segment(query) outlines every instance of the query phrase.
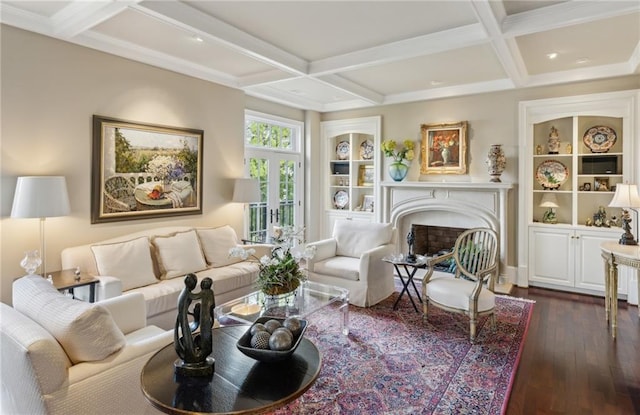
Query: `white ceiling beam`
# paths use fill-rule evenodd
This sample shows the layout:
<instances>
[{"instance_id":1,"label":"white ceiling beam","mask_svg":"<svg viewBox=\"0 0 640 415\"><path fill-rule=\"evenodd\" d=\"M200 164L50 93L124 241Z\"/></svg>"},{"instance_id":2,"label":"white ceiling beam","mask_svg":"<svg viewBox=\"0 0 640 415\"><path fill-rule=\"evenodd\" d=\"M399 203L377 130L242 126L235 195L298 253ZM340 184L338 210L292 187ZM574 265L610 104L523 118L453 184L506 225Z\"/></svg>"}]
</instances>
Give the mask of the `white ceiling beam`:
<instances>
[{"instance_id":1,"label":"white ceiling beam","mask_svg":"<svg viewBox=\"0 0 640 415\"><path fill-rule=\"evenodd\" d=\"M14 6L0 1L0 22L9 25L37 33L48 35L52 35L52 28L50 19L46 17Z\"/></svg>"},{"instance_id":2,"label":"white ceiling beam","mask_svg":"<svg viewBox=\"0 0 640 415\"><path fill-rule=\"evenodd\" d=\"M242 87L248 87L262 85L266 85L283 81L296 79L304 77L304 75L295 75L288 72L284 72L278 69L270 69L272 70L263 71L258 73L242 76L238 78L239 85Z\"/></svg>"},{"instance_id":3,"label":"white ceiling beam","mask_svg":"<svg viewBox=\"0 0 640 415\"><path fill-rule=\"evenodd\" d=\"M282 90L259 86L255 88L251 87L244 90L247 95L288 106L305 110L312 110L322 112L324 107L322 103L312 99L307 98L303 96L290 93Z\"/></svg>"},{"instance_id":4,"label":"white ceiling beam","mask_svg":"<svg viewBox=\"0 0 640 415\"><path fill-rule=\"evenodd\" d=\"M371 66L384 64L415 57L428 55L487 42L487 35L480 24L472 24L465 26L395 42L350 53L335 56L311 62L309 66L309 75L322 75L363 68Z\"/></svg>"},{"instance_id":5,"label":"white ceiling beam","mask_svg":"<svg viewBox=\"0 0 640 415\"><path fill-rule=\"evenodd\" d=\"M131 5L133 5L143 0L117 1L119 2L90 1L78 0L72 2L51 17L51 23L53 28L53 32L57 37L66 39L73 37L95 26L127 9Z\"/></svg>"},{"instance_id":6,"label":"white ceiling beam","mask_svg":"<svg viewBox=\"0 0 640 415\"><path fill-rule=\"evenodd\" d=\"M526 67L518 48L515 42L509 43L508 39L504 39L499 22L506 18L506 13L501 5L494 10L487 0L477 0L470 3L478 19L487 32L491 41L491 44L505 72L513 81L516 86L522 86L527 75ZM498 15L493 14L498 12Z\"/></svg>"},{"instance_id":7,"label":"white ceiling beam","mask_svg":"<svg viewBox=\"0 0 640 415\"><path fill-rule=\"evenodd\" d=\"M387 95L384 104L393 104L407 102L412 102L424 100L428 100L461 96L514 89L516 85L509 79L500 79L491 81L468 84L457 85L448 87L429 89L404 93Z\"/></svg>"},{"instance_id":8,"label":"white ceiling beam","mask_svg":"<svg viewBox=\"0 0 640 415\"><path fill-rule=\"evenodd\" d=\"M153 2L145 2L134 7L136 10L163 21L192 32L196 33L204 38L216 41L235 51L243 54L264 63L295 74L306 74L308 70L308 62L275 46L238 29L220 20L199 11L181 2L170 2L157 1Z\"/></svg>"},{"instance_id":9,"label":"white ceiling beam","mask_svg":"<svg viewBox=\"0 0 640 415\"><path fill-rule=\"evenodd\" d=\"M364 100L377 104L381 104L385 97L381 94L371 90L344 78L341 76L332 74L330 75L325 75L317 78L317 80L326 84L327 85Z\"/></svg>"},{"instance_id":10,"label":"white ceiling beam","mask_svg":"<svg viewBox=\"0 0 640 415\"><path fill-rule=\"evenodd\" d=\"M110 37L94 31L87 31L69 40L69 41L77 44L125 58L144 63L167 70L205 80L234 88L239 88L237 79L229 74L214 70L207 67L150 49L135 44Z\"/></svg>"},{"instance_id":11,"label":"white ceiling beam","mask_svg":"<svg viewBox=\"0 0 640 415\"><path fill-rule=\"evenodd\" d=\"M505 17L502 27L504 35L511 37L519 36L556 29L572 25L586 23L640 11L640 2L636 1L621 2L601 1L569 1Z\"/></svg>"}]
</instances>

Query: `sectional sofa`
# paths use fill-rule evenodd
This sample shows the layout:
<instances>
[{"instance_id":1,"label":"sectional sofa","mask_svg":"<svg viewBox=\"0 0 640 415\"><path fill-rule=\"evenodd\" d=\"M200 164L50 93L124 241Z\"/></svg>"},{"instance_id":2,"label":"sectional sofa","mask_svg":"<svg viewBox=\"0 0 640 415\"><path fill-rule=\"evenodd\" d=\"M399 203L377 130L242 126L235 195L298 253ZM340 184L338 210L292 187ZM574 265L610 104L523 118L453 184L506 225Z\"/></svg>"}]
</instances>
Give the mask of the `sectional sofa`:
<instances>
[{"instance_id":1,"label":"sectional sofa","mask_svg":"<svg viewBox=\"0 0 640 415\"><path fill-rule=\"evenodd\" d=\"M211 277L217 305L256 290L255 283L259 269L257 263L229 257L229 249L240 245L235 231L229 225L215 228L196 227L164 227L133 233L110 239L64 249L61 255L63 269L72 269L78 267L82 271L99 278L100 282L96 291L97 300L102 300L126 293L143 293L146 305L146 316L150 324L166 329L173 329L177 313L177 297L184 287L184 274L195 273L200 281L204 277ZM256 258L270 253L271 245L241 245L256 249Z\"/></svg>"}]
</instances>

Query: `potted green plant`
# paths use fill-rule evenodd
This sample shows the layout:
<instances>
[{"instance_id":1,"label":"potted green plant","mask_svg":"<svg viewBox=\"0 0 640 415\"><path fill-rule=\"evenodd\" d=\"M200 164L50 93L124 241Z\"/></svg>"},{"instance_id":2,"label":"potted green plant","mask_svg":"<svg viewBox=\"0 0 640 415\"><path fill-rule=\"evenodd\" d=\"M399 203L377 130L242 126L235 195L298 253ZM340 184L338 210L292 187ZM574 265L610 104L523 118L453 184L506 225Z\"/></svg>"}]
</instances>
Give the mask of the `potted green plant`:
<instances>
[{"instance_id":1,"label":"potted green plant","mask_svg":"<svg viewBox=\"0 0 640 415\"><path fill-rule=\"evenodd\" d=\"M304 228L297 228L290 226L276 227L272 239L273 247L270 255L265 255L260 258L255 257L255 250L251 248L247 249L237 247L230 249L230 256L240 258L244 260L252 260L258 263L260 270L256 284L259 290L268 295L276 295L289 293L297 289L301 282L306 280L306 271L300 265L300 260L313 258L315 254L315 247L304 246Z\"/></svg>"}]
</instances>

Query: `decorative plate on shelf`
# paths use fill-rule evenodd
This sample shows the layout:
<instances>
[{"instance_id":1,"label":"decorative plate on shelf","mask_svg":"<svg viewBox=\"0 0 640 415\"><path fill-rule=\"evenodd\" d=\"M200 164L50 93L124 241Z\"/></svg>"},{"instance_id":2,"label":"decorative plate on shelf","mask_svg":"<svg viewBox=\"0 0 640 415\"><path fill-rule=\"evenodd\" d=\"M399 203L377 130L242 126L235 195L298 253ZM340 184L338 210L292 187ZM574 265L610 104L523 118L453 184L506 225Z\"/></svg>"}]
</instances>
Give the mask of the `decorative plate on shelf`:
<instances>
[{"instance_id":1,"label":"decorative plate on shelf","mask_svg":"<svg viewBox=\"0 0 640 415\"><path fill-rule=\"evenodd\" d=\"M336 149L336 154L338 159L341 160L345 160L349 158L350 152L350 145L348 141L342 141L337 144Z\"/></svg>"},{"instance_id":2,"label":"decorative plate on shelf","mask_svg":"<svg viewBox=\"0 0 640 415\"><path fill-rule=\"evenodd\" d=\"M366 160L370 160L373 158L374 146L372 141L370 140L366 140L361 143L360 148L360 155L361 159Z\"/></svg>"},{"instance_id":3,"label":"decorative plate on shelf","mask_svg":"<svg viewBox=\"0 0 640 415\"><path fill-rule=\"evenodd\" d=\"M592 153L600 153L607 152L615 143L617 138L616 133L612 128L605 126L593 126L584 133L583 140L584 144L590 149Z\"/></svg>"},{"instance_id":4,"label":"decorative plate on shelf","mask_svg":"<svg viewBox=\"0 0 640 415\"><path fill-rule=\"evenodd\" d=\"M349 201L349 196L347 191L343 190L338 190L334 195L333 199L335 208L339 209L343 209L348 205Z\"/></svg>"},{"instance_id":5,"label":"decorative plate on shelf","mask_svg":"<svg viewBox=\"0 0 640 415\"><path fill-rule=\"evenodd\" d=\"M556 160L546 160L538 166L536 173L536 179L541 186L545 189L556 189L566 182L569 176L568 168L562 163Z\"/></svg>"}]
</instances>

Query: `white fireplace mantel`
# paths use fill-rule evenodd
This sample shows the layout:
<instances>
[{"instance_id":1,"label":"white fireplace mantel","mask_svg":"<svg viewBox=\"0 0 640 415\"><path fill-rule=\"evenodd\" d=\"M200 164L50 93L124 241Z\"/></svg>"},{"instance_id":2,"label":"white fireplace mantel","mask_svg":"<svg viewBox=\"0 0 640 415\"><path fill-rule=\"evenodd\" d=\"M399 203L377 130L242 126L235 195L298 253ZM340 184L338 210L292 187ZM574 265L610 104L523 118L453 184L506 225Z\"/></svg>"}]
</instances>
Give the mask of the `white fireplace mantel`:
<instances>
[{"instance_id":1,"label":"white fireplace mantel","mask_svg":"<svg viewBox=\"0 0 640 415\"><path fill-rule=\"evenodd\" d=\"M434 182L420 181L390 182L381 182L382 192L382 220L393 224L399 231L400 235L407 234L412 223L468 228L477 227L489 227L499 234L501 271L506 270L506 261L509 256L507 240L508 230L508 193L513 187L512 183L478 182Z\"/></svg>"}]
</instances>

